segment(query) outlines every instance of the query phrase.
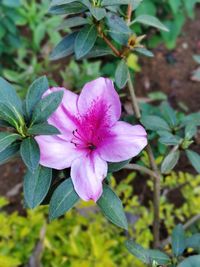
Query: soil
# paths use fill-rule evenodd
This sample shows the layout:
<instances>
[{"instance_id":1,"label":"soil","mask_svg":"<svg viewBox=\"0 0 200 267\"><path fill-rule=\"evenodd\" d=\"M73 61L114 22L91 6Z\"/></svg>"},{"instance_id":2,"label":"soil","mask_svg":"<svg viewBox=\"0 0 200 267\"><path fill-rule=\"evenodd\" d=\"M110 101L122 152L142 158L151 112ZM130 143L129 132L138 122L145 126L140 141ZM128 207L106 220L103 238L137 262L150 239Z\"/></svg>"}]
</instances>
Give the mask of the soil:
<instances>
[{"instance_id":1,"label":"soil","mask_svg":"<svg viewBox=\"0 0 200 267\"><path fill-rule=\"evenodd\" d=\"M182 102L188 107L189 111L200 111L200 82L193 82L190 80L191 72L196 69L197 65L194 61L192 57L195 54L200 54L200 27L199 25L200 15L199 11L196 18L194 21L188 20L182 32L182 36L177 40L177 48L173 51L169 51L162 45L154 50L155 57L152 60L148 58L142 58L141 62L142 68L142 72L136 75L136 87L137 95L141 97L146 96L149 92L160 91L166 93L171 104L176 107ZM0 166L0 195L9 197L10 203L7 210L10 212L18 210L21 213L23 213L22 196L21 197L22 189L22 178L24 174L24 167L21 161L17 160L7 164ZM142 199L144 192L146 196L146 189L144 179L140 186L137 185L136 190ZM182 169L188 168L188 166L184 166L184 160L181 165ZM123 172L119 173L124 177L128 174ZM177 197L172 200L177 202Z\"/></svg>"}]
</instances>

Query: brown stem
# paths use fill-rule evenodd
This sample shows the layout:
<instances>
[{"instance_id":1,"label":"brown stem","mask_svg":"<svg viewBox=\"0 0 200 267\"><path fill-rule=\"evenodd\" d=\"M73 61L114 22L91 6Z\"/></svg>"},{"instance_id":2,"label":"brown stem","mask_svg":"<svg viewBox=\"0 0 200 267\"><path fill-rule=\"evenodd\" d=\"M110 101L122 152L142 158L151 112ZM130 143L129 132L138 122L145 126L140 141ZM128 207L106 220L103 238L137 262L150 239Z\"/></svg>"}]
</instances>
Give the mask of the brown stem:
<instances>
[{"instance_id":1,"label":"brown stem","mask_svg":"<svg viewBox=\"0 0 200 267\"><path fill-rule=\"evenodd\" d=\"M132 6L133 5L129 4L127 10L127 19L126 20L128 25L131 21L132 11Z\"/></svg>"},{"instance_id":2,"label":"brown stem","mask_svg":"<svg viewBox=\"0 0 200 267\"><path fill-rule=\"evenodd\" d=\"M106 36L102 31L100 24L97 28L99 34L108 46L109 46L116 56L121 58L122 56L120 52L112 43Z\"/></svg>"}]
</instances>

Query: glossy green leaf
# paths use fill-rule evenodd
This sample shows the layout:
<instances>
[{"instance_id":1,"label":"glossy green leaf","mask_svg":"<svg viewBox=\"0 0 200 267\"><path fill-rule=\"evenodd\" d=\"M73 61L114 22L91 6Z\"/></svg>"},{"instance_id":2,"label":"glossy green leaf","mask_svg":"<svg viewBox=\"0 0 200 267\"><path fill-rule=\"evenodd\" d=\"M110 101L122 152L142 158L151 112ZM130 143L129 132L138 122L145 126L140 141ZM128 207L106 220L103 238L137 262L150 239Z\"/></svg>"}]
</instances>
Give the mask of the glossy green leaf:
<instances>
[{"instance_id":1,"label":"glossy green leaf","mask_svg":"<svg viewBox=\"0 0 200 267\"><path fill-rule=\"evenodd\" d=\"M169 173L176 165L177 164L180 157L180 152L179 150L175 150L177 151L170 152L165 158L162 163L161 168L161 172L165 174L165 173Z\"/></svg>"},{"instance_id":2,"label":"glossy green leaf","mask_svg":"<svg viewBox=\"0 0 200 267\"><path fill-rule=\"evenodd\" d=\"M23 118L22 117L18 117L19 113L18 114L12 109L14 108L9 108L11 107L5 104L0 102L0 119L5 121L15 128L17 129L21 123L19 122L23 120Z\"/></svg>"},{"instance_id":3,"label":"glossy green leaf","mask_svg":"<svg viewBox=\"0 0 200 267\"><path fill-rule=\"evenodd\" d=\"M22 159L27 167L32 173L38 168L39 164L40 156L40 152L39 147L36 141L32 138L27 138L23 140L20 147L20 152Z\"/></svg>"},{"instance_id":4,"label":"glossy green leaf","mask_svg":"<svg viewBox=\"0 0 200 267\"><path fill-rule=\"evenodd\" d=\"M55 15L64 15L62 14L67 15L78 14L83 12L88 9L80 2L76 1L75 2L67 4L59 5L55 6L51 6L49 10L49 13Z\"/></svg>"},{"instance_id":5,"label":"glossy green leaf","mask_svg":"<svg viewBox=\"0 0 200 267\"><path fill-rule=\"evenodd\" d=\"M174 229L172 233L172 250L173 254L177 257L181 255L184 251L186 247L185 240L185 233L182 225L180 224L178 225L174 228Z\"/></svg>"},{"instance_id":6,"label":"glossy green leaf","mask_svg":"<svg viewBox=\"0 0 200 267\"><path fill-rule=\"evenodd\" d=\"M151 265L155 262L160 265L168 265L170 262L171 261L168 255L158 250L145 249L141 246L133 241L129 240L125 242L125 245L128 250L132 254L137 258L146 264Z\"/></svg>"},{"instance_id":7,"label":"glossy green leaf","mask_svg":"<svg viewBox=\"0 0 200 267\"><path fill-rule=\"evenodd\" d=\"M57 218L64 214L68 211L79 201L79 197L75 191L72 183L71 179L67 179L58 186L54 192L50 202L49 211L49 219L52 220Z\"/></svg>"},{"instance_id":8,"label":"glossy green leaf","mask_svg":"<svg viewBox=\"0 0 200 267\"><path fill-rule=\"evenodd\" d=\"M185 130L185 137L188 141L189 140L194 137L197 133L197 126L191 122L191 123L186 125Z\"/></svg>"},{"instance_id":9,"label":"glossy green leaf","mask_svg":"<svg viewBox=\"0 0 200 267\"><path fill-rule=\"evenodd\" d=\"M197 153L191 150L186 150L186 154L191 164L198 173L200 173L200 155Z\"/></svg>"},{"instance_id":10,"label":"glossy green leaf","mask_svg":"<svg viewBox=\"0 0 200 267\"><path fill-rule=\"evenodd\" d=\"M53 112L57 109L61 102L63 97L63 91L56 91L58 92L54 92L44 97L35 107L32 118L32 124L30 125L41 123L46 121Z\"/></svg>"},{"instance_id":11,"label":"glossy green leaf","mask_svg":"<svg viewBox=\"0 0 200 267\"><path fill-rule=\"evenodd\" d=\"M143 125L144 125L146 129L156 131L162 130L166 131L170 131L170 128L168 124L165 120L158 116L152 115L143 115L141 121Z\"/></svg>"},{"instance_id":12,"label":"glossy green leaf","mask_svg":"<svg viewBox=\"0 0 200 267\"><path fill-rule=\"evenodd\" d=\"M116 70L115 75L115 80L116 84L120 89L125 87L126 84L128 80L128 74L129 72L128 67L125 61L125 60L122 59L119 63Z\"/></svg>"},{"instance_id":13,"label":"glossy green leaf","mask_svg":"<svg viewBox=\"0 0 200 267\"><path fill-rule=\"evenodd\" d=\"M83 57L89 53L92 48L93 48L97 38L97 33L96 26L94 25L86 25L78 34L75 41L75 51L76 59L79 59Z\"/></svg>"},{"instance_id":14,"label":"glossy green leaf","mask_svg":"<svg viewBox=\"0 0 200 267\"><path fill-rule=\"evenodd\" d=\"M54 126L47 123L43 123L39 124L36 124L32 126L28 129L27 133L33 135L55 135L60 134L60 131L55 127Z\"/></svg>"},{"instance_id":15,"label":"glossy green leaf","mask_svg":"<svg viewBox=\"0 0 200 267\"><path fill-rule=\"evenodd\" d=\"M104 47L97 45L96 44L84 58L95 58L104 56L109 55L113 55L112 50L108 47Z\"/></svg>"},{"instance_id":16,"label":"glossy green leaf","mask_svg":"<svg viewBox=\"0 0 200 267\"><path fill-rule=\"evenodd\" d=\"M200 233L197 233L191 236L192 237L187 238L185 242L186 244L186 248L191 248L198 252L199 254L200 252Z\"/></svg>"},{"instance_id":17,"label":"glossy green leaf","mask_svg":"<svg viewBox=\"0 0 200 267\"><path fill-rule=\"evenodd\" d=\"M30 86L27 93L25 103L27 115L28 114L30 118L31 116L33 111L36 105L40 100L45 91L49 88L48 80L47 80L46 76L42 76L34 81Z\"/></svg>"},{"instance_id":18,"label":"glossy green leaf","mask_svg":"<svg viewBox=\"0 0 200 267\"><path fill-rule=\"evenodd\" d=\"M1 165L5 163L11 159L15 156L16 156L19 150L20 146L19 144L13 143L1 152L0 153L0 165Z\"/></svg>"},{"instance_id":19,"label":"glossy green leaf","mask_svg":"<svg viewBox=\"0 0 200 267\"><path fill-rule=\"evenodd\" d=\"M88 24L89 21L85 18L77 16L75 17L65 19L62 23L58 28L59 30L62 29L69 28L73 28L78 26L82 26L83 25Z\"/></svg>"},{"instance_id":20,"label":"glossy green leaf","mask_svg":"<svg viewBox=\"0 0 200 267\"><path fill-rule=\"evenodd\" d=\"M50 58L52 60L58 60L58 59L66 57L73 54L74 53L74 49L75 41L77 34L77 32L72 32L74 33L69 34L62 39L53 50L51 53Z\"/></svg>"},{"instance_id":21,"label":"glossy green leaf","mask_svg":"<svg viewBox=\"0 0 200 267\"><path fill-rule=\"evenodd\" d=\"M144 48L135 48L134 51L136 51L138 53L148 57L154 57L154 54L150 51Z\"/></svg>"},{"instance_id":22,"label":"glossy green leaf","mask_svg":"<svg viewBox=\"0 0 200 267\"><path fill-rule=\"evenodd\" d=\"M200 255L194 255L196 256L191 256L187 258L179 264L178 265L177 267L199 267L200 265Z\"/></svg>"},{"instance_id":23,"label":"glossy green leaf","mask_svg":"<svg viewBox=\"0 0 200 267\"><path fill-rule=\"evenodd\" d=\"M109 28L108 32L111 37L118 43L122 45L127 45L129 38L132 34L132 33L131 29L130 29L122 18L112 13L108 13L106 17L106 21L107 25Z\"/></svg>"},{"instance_id":24,"label":"glossy green leaf","mask_svg":"<svg viewBox=\"0 0 200 267\"><path fill-rule=\"evenodd\" d=\"M4 132L0 132L0 152L1 152L14 142L17 140L21 139L21 136L17 134L13 133Z\"/></svg>"},{"instance_id":25,"label":"glossy green leaf","mask_svg":"<svg viewBox=\"0 0 200 267\"><path fill-rule=\"evenodd\" d=\"M25 202L29 208L33 209L34 208L41 204L48 192L51 184L52 178L52 170L48 168L41 166L39 166L37 170L33 173L29 171L25 174L24 181L23 185Z\"/></svg>"},{"instance_id":26,"label":"glossy green leaf","mask_svg":"<svg viewBox=\"0 0 200 267\"><path fill-rule=\"evenodd\" d=\"M140 23L146 25L151 26L156 28L167 32L169 31L168 28L155 17L150 15L141 15L137 17L131 22L131 25L135 23Z\"/></svg>"},{"instance_id":27,"label":"glossy green leaf","mask_svg":"<svg viewBox=\"0 0 200 267\"><path fill-rule=\"evenodd\" d=\"M90 11L93 16L94 18L95 16L95 19L99 21L103 19L106 15L106 10L104 8L96 7L91 6L90 9Z\"/></svg>"},{"instance_id":28,"label":"glossy green leaf","mask_svg":"<svg viewBox=\"0 0 200 267\"><path fill-rule=\"evenodd\" d=\"M111 173L116 172L120 170L126 166L131 160L131 159L128 160L116 163L109 163L108 166L108 172Z\"/></svg>"},{"instance_id":29,"label":"glossy green leaf","mask_svg":"<svg viewBox=\"0 0 200 267\"><path fill-rule=\"evenodd\" d=\"M100 198L97 202L97 204L106 218L114 224L124 229L128 229L128 225L125 213L124 212L121 200L118 197L112 190L110 187L105 184L104 184L103 188L103 192Z\"/></svg>"},{"instance_id":30,"label":"glossy green leaf","mask_svg":"<svg viewBox=\"0 0 200 267\"><path fill-rule=\"evenodd\" d=\"M160 107L161 112L163 116L170 126L171 127L173 128L174 127L177 125L177 121L176 114L174 110L169 104L169 103L165 101L165 102L162 103Z\"/></svg>"}]
</instances>

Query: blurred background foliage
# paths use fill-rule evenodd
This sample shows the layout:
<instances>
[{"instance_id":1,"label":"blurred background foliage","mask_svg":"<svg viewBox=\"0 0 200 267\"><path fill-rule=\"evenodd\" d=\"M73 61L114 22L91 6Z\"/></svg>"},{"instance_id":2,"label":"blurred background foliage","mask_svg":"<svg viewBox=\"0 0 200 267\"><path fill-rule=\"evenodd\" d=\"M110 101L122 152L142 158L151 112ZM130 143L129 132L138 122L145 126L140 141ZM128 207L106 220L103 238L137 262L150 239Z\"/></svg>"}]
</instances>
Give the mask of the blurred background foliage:
<instances>
[{"instance_id":1,"label":"blurred background foliage","mask_svg":"<svg viewBox=\"0 0 200 267\"><path fill-rule=\"evenodd\" d=\"M118 228L112 225L97 211L93 202L83 203L76 207L80 214L74 209L67 213L63 218L54 221L49 224L47 222L47 211L45 207L41 207L34 210L27 210L27 216L25 217L20 215L16 212L11 214L6 213L5 208L9 203L5 198L0 198L0 205L1 209L0 216L0 266L5 267L19 267L28 263L32 255L37 248L39 240L42 239L44 247L39 249L39 255L41 252L42 262L44 267L76 267L81 266L90 267L103 267L101 266L116 267L118 266L127 267L131 266L138 267L146 266L127 252L124 243L127 235L134 238L135 241L141 244L145 247L149 247L153 239L150 227L153 219L152 204L148 196L152 194L152 182L148 181L146 190L147 194L146 199L141 199L142 195L135 194L135 190L133 185L137 177L135 173L131 173L126 179L117 184L113 176L111 182L117 193L123 200L125 208L130 224L130 228L129 233L125 233ZM163 179L162 184L163 189L160 208L161 214L162 226L165 238L171 233L177 221L184 223L188 219L197 214L200 201L200 175L194 176L190 174L181 172L173 172ZM172 202L169 197L171 192L179 189L182 200L178 205ZM190 235L196 233L200 230L200 223L196 223L187 229L187 234ZM171 248L166 245L165 250L170 253ZM44 234L41 238L41 233L42 229L46 229ZM192 253L191 250L186 253Z\"/></svg>"},{"instance_id":2,"label":"blurred background foliage","mask_svg":"<svg viewBox=\"0 0 200 267\"><path fill-rule=\"evenodd\" d=\"M44 247L42 251L42 262L45 267L97 267L105 266L110 267L120 266L125 267L131 266L140 267L144 266L141 262L128 253L123 243L127 238L122 231L109 223L98 213L93 214L94 208L93 203L87 203L78 207L79 214L73 210L66 214L64 218L54 221L50 224L47 223L46 208L40 208L32 211L28 210L26 216L21 216L17 212L10 214L6 213L7 200L0 197L0 267L14 267L26 265L40 240L41 229L45 228ZM86 82L102 75L113 77L117 61L86 60L77 63L73 58L51 63L48 57L53 48L62 38L63 34L69 32L69 28L63 29L59 33L57 29L62 22L62 16L51 16L47 13L49 6L50 0L37 1L33 0L0 0L0 74L16 86L19 93L23 98L28 87L35 78L44 74L48 75L51 85L62 85L73 90L81 88ZM162 179L161 212L163 239L168 237L177 222L183 222L196 215L199 209L200 197L200 176L182 172L171 172ZM148 248L153 239L151 226L153 218L152 195L152 181L146 181L132 172L121 181L116 183L115 178L111 177L112 184L118 195L123 201L130 224L130 232L125 234L134 238L136 242ZM163 42L168 49L174 49L178 37L182 32L182 28L187 18L194 19L195 4L200 0L145 0L136 11L136 15L145 14L157 16L170 29L170 33L147 30L146 26L133 25L136 34L147 34L146 46L152 48ZM141 70L137 55L132 55L128 60L130 68L136 72ZM165 146L159 141L156 152L158 165L163 160ZM167 96L161 93L148 96L154 100L166 100ZM200 222L188 229L188 234L198 232L200 228ZM149 166L147 156L144 151L139 161L145 166ZM143 111L149 114L149 105L145 104L141 107ZM178 202L171 197L172 193L178 194ZM137 192L137 183L143 184L139 188L144 191ZM155 115L159 112L150 107L151 113ZM158 140L159 136L151 136ZM171 249L167 245L166 252Z\"/></svg>"}]
</instances>

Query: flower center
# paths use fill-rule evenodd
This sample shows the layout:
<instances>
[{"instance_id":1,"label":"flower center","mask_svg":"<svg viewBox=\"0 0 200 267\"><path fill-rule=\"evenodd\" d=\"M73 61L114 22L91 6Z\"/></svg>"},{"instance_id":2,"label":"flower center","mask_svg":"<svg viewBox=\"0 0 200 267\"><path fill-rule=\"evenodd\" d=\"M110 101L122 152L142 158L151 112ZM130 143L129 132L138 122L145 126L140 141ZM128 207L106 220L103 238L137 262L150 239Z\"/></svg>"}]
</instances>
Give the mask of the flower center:
<instances>
[{"instance_id":1,"label":"flower center","mask_svg":"<svg viewBox=\"0 0 200 267\"><path fill-rule=\"evenodd\" d=\"M88 142L88 140L82 135L78 129L77 129L72 132L73 136L72 141L71 139L71 143L75 145L76 148L83 149L87 149L91 151L93 151L98 147L92 142Z\"/></svg>"}]
</instances>

